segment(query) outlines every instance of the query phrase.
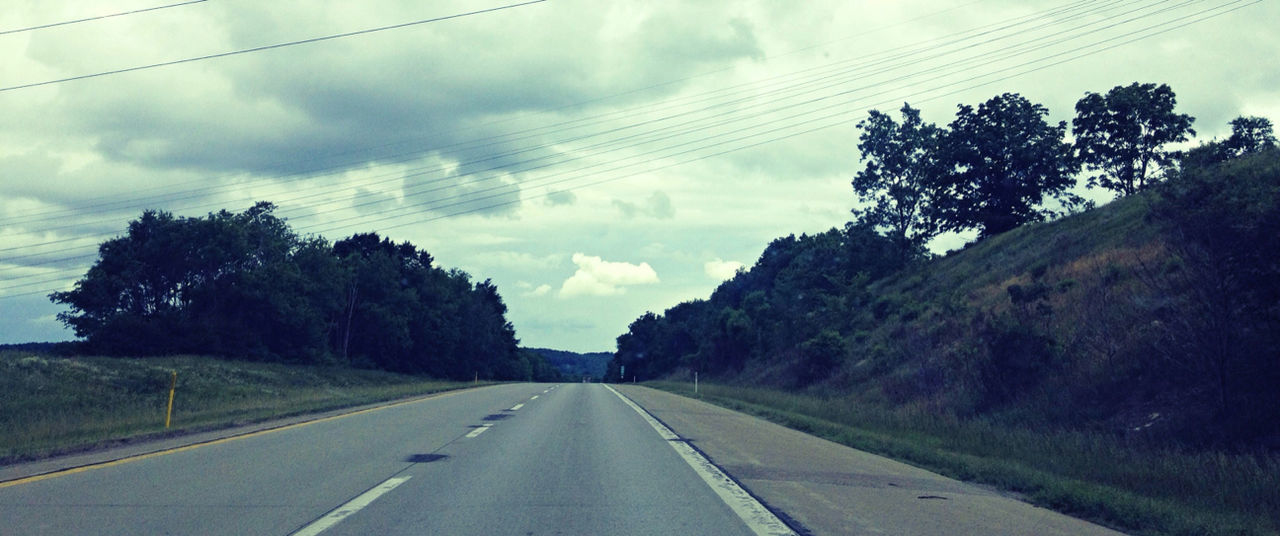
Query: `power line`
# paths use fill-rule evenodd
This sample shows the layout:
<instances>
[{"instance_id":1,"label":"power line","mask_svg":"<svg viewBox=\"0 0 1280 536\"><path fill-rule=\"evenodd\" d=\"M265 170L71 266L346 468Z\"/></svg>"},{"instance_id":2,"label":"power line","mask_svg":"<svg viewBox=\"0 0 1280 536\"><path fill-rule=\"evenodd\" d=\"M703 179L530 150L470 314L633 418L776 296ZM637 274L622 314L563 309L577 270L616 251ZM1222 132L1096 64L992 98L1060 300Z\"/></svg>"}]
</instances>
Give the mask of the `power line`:
<instances>
[{"instance_id":1,"label":"power line","mask_svg":"<svg viewBox=\"0 0 1280 536\"><path fill-rule=\"evenodd\" d=\"M799 82L783 89L797 88L824 80L836 80L824 87L833 87L851 76L865 76L864 69L878 65L895 65L890 63L923 52L936 52L939 46L956 44L1014 27L1025 22L1062 15L1085 4L1097 4L1091 0L1083 1L953 34L921 43L899 47L860 58L832 63L831 67L853 64L852 67L834 70L824 66L807 69L765 80L769 82L797 78ZM713 102L710 106L697 111L709 111L713 108L723 108L757 97L759 91L770 86L751 82L700 94L671 100L661 108L647 104L616 112L562 122L551 125L438 147L392 156L393 160L454 148L475 150L556 133L567 132L576 125L606 124L606 121L623 119L657 111L677 110L686 104ZM539 145L497 154L458 164L465 166L487 161L497 160L586 139L685 116L688 111L680 111L674 114L627 124L623 126L544 142ZM113 203L77 207L72 211L49 211L8 218L0 218L0 224L33 223L74 214L80 214L120 203ZM153 197L151 202L172 205L174 201L199 197L203 194L242 185L238 182L233 184L211 186L187 191L178 197L167 195ZM746 97L731 101L714 102L715 94L746 94ZM51 227L45 226L41 230L46 232L84 225L84 222ZM989 40L970 44L946 53L953 53L993 41ZM301 198L314 198L324 193L308 193ZM272 177L263 177L252 182L264 182L276 179ZM1022 30L1025 32L1046 26L1046 23ZM410 170L405 177L418 175L417 170ZM40 245L76 240L64 239L45 243ZM804 78L811 72L817 72L814 78ZM0 252L22 248L0 248ZM877 56L884 56L881 60L870 61ZM333 167L342 170L345 164ZM397 176L387 180L393 181L401 178ZM1080 16L1089 12L1085 11L1073 16ZM1114 4L1123 0L1110 0ZM95 223L111 223L103 220ZM1096 5L1088 10L1097 10ZM387 157L377 157L383 161ZM39 215L47 216L30 218Z\"/></svg>"},{"instance_id":2,"label":"power line","mask_svg":"<svg viewBox=\"0 0 1280 536\"><path fill-rule=\"evenodd\" d=\"M146 202L147 197L139 198L136 190L128 193L121 193L114 196L119 201L102 201L87 205L81 205L68 209L37 210L17 213L8 218L0 217L0 225L34 216L46 216L50 219L58 219L66 216L83 214L86 210L98 212L108 207L136 208L139 202ZM500 138L507 138L506 142L514 141L509 136L524 134L520 139L535 137L548 129L594 121L602 121L607 117L618 117L619 111L605 114L559 122L555 124L512 132L426 150L392 155L388 157L376 157L377 161L395 160L406 157L487 141L494 143L471 147L476 148L499 144ZM767 60L790 56L832 44L873 35L894 28L927 19L989 1L984 0L975 1L919 16L873 30L795 49L765 58ZM704 72L675 80L670 80L631 90L549 109L545 112L555 112L628 96L724 72L733 68L729 67ZM353 164L350 161L320 168L314 168L281 176L264 176L251 181L267 181L290 177L303 176L334 170L343 170ZM365 149L376 149L405 144L420 139L397 142ZM165 195L156 195L149 198L161 203L173 200ZM188 193L224 188L225 185L188 190ZM651 106L642 104L622 112L638 112ZM938 38L942 40L974 31L966 30ZM168 190L174 185L167 185L162 187L153 187L142 191ZM208 179L188 181L184 184L206 184ZM884 54L915 45L907 45L878 53ZM1021 17L1028 18L1045 15L1048 11ZM499 124L511 121L511 119L486 124L485 126ZM694 95L673 100L685 100L701 97ZM823 69L823 66L806 69L799 72ZM338 154L358 154L357 149ZM1076 4L1088 3L1095 0L1078 0ZM727 89L723 88L702 95L718 93ZM45 218L34 218L26 222L41 221ZM365 158L357 162L366 162L371 159ZM796 72L782 77L800 74Z\"/></svg>"},{"instance_id":3,"label":"power line","mask_svg":"<svg viewBox=\"0 0 1280 536\"><path fill-rule=\"evenodd\" d=\"M984 81L964 88L933 96L924 100L930 100L1046 68L1108 50L1170 31L1255 4L1262 0L1256 0L1216 13L1209 12L1234 4L1240 4L1247 0L1236 0L1224 6L1218 6L1167 22L1123 35L1102 40L1074 49L1034 60L993 72L1003 72L1029 66L1053 58L1078 52L1079 54L1047 64L1023 70L997 79ZM704 159L822 130L846 123L845 118L814 127L716 151L712 154L693 157L671 164L629 173L620 177L611 177L569 187L558 191L569 191L596 185ZM482 193L497 192L478 198L469 198L442 205L432 205L435 200L392 209L399 211L414 209L420 211L434 211L444 208L450 208L474 203L479 200L509 196L520 192L519 188L530 185L518 184L484 189ZM677 153L655 157L643 163L660 161L675 156L686 155L701 149L723 146L733 142L743 141L766 134L777 134L787 129L801 127L818 120L807 120L775 128L690 149L675 144L671 148L681 148ZM447 214L424 218L401 224L379 225L379 229L390 229L486 210L521 202L517 200L498 202ZM1179 24L1094 50L1086 49L1162 26L1168 26L1174 22ZM362 224L387 222L418 214L400 214L396 215L381 215L375 219L360 218ZM558 185L596 175L586 174L553 181L544 181L533 186L539 187ZM845 116L855 112L844 111L833 113L817 119L826 119ZM605 173L633 167L637 164L630 164L609 169ZM882 101L875 105L891 103L900 99L900 96ZM974 81L986 75L981 75L966 79L961 82ZM919 91L907 97L923 94L930 91ZM331 220L324 223L337 223L343 220ZM459 199L459 195L444 200ZM1187 20L1201 15L1206 15L1197 19ZM301 228L316 228L315 225ZM741 131L730 131L729 134ZM335 230L335 228L320 231Z\"/></svg>"},{"instance_id":4,"label":"power line","mask_svg":"<svg viewBox=\"0 0 1280 536\"><path fill-rule=\"evenodd\" d=\"M715 124L698 126L692 131L704 130L725 124L727 123L722 121ZM17 257L31 257L48 255L57 251L54 251L43 251L45 252L16 256ZM422 194L429 193L442 190L444 188L434 188L429 190L417 192L407 197L416 197ZM521 173L543 168L548 167L547 165L541 165L531 168L527 168L515 171ZM849 90L833 95L829 95L819 100L826 100L833 96L837 96L841 94L848 94L855 90ZM609 145L616 144L617 140L616 139L602 144L598 144L594 147L598 147L602 145ZM571 161L581 159L579 158L572 158L567 160L553 163L556 164L562 164ZM492 179L492 177L485 179L480 179L475 181L471 181L470 184L481 182ZM486 171L492 171L501 169L501 166L494 168L490 168L486 170L481 170L481 172ZM543 156L530 161L525 161L526 163L544 159L548 157ZM890 81L902 79L913 75L908 75L897 78L888 80ZM446 179L438 179L431 181L427 181L427 183L439 182ZM315 214L321 214L330 212L334 212L334 210L327 210ZM673 135L668 134L661 138L658 139L664 139L669 138ZM83 238L78 238L74 239L64 239L64 241L77 240L83 240ZM64 259L50 259L50 262L57 262ZM771 112L776 112L784 108L774 108ZM309 194L302 197L313 197L317 194ZM374 203L363 203L358 206L366 206ZM677 134L692 132L689 129L684 131ZM329 202L321 203L321 205L326 204L330 204L336 201L331 201ZM353 197L363 197L365 194L359 194ZM786 108L797 106L794 104L786 106ZM64 251L74 248L65 248L59 251ZM478 172L470 172L469 175L474 175ZM1037 38L1037 40L1046 38L1049 36L1043 36L1045 37ZM810 99L807 103L817 102ZM342 221L348 221L356 218L350 218ZM881 81L876 83L882 84L887 81ZM687 125L692 122L687 122L682 125ZM661 130L654 130L653 132L661 132ZM953 64L954 67L962 64ZM635 125L630 125L625 128L629 128ZM971 58L965 61L970 61L974 58ZM863 86L864 89L871 86ZM348 187L338 188L341 189L345 189ZM287 201L280 201L283 203L288 202ZM408 178L409 174L404 177ZM672 127L664 127L669 129ZM491 190L483 190L487 192ZM345 201L350 199L350 198L343 200ZM653 140L645 140L648 141L655 141ZM804 102L799 104L805 104ZM704 109L705 112L708 109ZM674 126L680 126L679 124ZM587 147L591 149L591 146Z\"/></svg>"},{"instance_id":5,"label":"power line","mask_svg":"<svg viewBox=\"0 0 1280 536\"><path fill-rule=\"evenodd\" d=\"M53 23L45 24L23 28L0 31L0 35L4 35L18 33L27 32L68 25L101 20L111 18L137 14L205 2L208 0L191 0L183 2L128 11Z\"/></svg>"},{"instance_id":6,"label":"power line","mask_svg":"<svg viewBox=\"0 0 1280 536\"><path fill-rule=\"evenodd\" d=\"M635 123L621 128L632 128L632 127L646 123L647 122L642 122L640 123ZM512 152L514 153L507 153L507 155L511 155L520 153L521 152L526 152L530 149L523 149L523 150ZM312 198L317 196L319 194L311 193L304 196L302 197L307 198ZM488 158L484 159L480 161L498 158L502 155L498 155L500 156L492 156ZM616 131L621 129L614 129L610 131L606 131L606 133ZM547 158L545 157L540 157L536 159L534 160L539 160ZM340 187L339 190L348 188L346 187ZM400 177L397 177L392 179L392 180L396 180ZM969 45L971 46L969 46L965 48L970 48L974 45ZM719 103L721 104L716 104L718 105L722 105L726 103ZM497 168L491 168L488 170L493 170ZM412 175L406 175L405 178L406 178ZM591 134L593 135L597 135L600 133L594 133L596 134ZM569 140L565 140L568 141L575 141L571 139ZM674 117L675 116L670 116L666 118ZM683 124L688 124L688 122L687 122ZM287 202L287 200L285 201L281 201L283 202ZM46 254L51 252L45 252ZM520 170L523 171L528 171L526 170ZM381 182L386 182L384 181L378 181ZM68 240L73 240L71 239L65 239ZM535 149L537 148L539 147L535 147ZM538 167L542 167L544 166L540 166ZM705 108L704 111L706 110ZM653 121L648 121L651 122ZM294 198L297 199L299 198Z\"/></svg>"},{"instance_id":7,"label":"power line","mask_svg":"<svg viewBox=\"0 0 1280 536\"><path fill-rule=\"evenodd\" d=\"M846 116L860 112L860 109L840 111L813 119L804 119L763 131L758 128L778 121L760 122L754 126L757 130L738 137L705 144L691 148L678 141L677 137L694 131L725 126L728 122L710 125L690 124L695 129L671 133L669 128L658 139L672 140L672 145L640 154L617 159L604 164L621 164L599 172L586 172L601 164L545 175L537 179L513 185L503 185L478 191L401 207L395 210L398 214L382 214L377 218L358 218L363 225L386 222L379 229L389 229L451 217L517 203L520 199L491 202L477 207L478 202L521 194L523 188L567 185L559 191L574 190L688 163L824 129L847 122ZM1109 37L1078 47L992 71L987 71L964 80L948 82L931 88L910 93L906 97L936 93L924 100L934 100L943 96L1039 70L1161 34L1259 3L1236 0L1116 36ZM1067 33L1073 30L1061 31L1022 42L1005 49L1005 58L993 59L982 64L987 65L1100 31L1098 27L1077 26L1076 30L1087 30L1072 36ZM966 72L971 70L973 59L984 57L980 54L947 64L954 72ZM59 278L8 287L0 287L0 291L63 281L67 279ZM937 68L922 69L918 73L899 76L895 79L905 81L912 76L942 72ZM976 84L936 95L937 90L972 81ZM743 128L700 139L710 141L727 134L744 133ZM833 105L805 112L800 117L849 103L839 102ZM423 218L425 211L438 211L449 208L459 209ZM914 63L919 62L919 58L906 57L903 62ZM1108 27L1114 27L1137 18L1117 22L1113 21ZM990 80L991 75L1006 72L1011 74ZM901 93L883 102L887 103L903 98ZM1157 11L1162 12L1193 3L1187 3ZM414 214L404 214L404 209L418 209ZM622 164L638 157L644 157L642 161ZM865 87L874 87L886 81L877 81ZM625 171L643 165L647 165L639 171ZM889 89L871 95L885 94L895 90ZM926 80L940 80L944 74ZM1065 56L1065 58L1048 63L1046 61ZM406 217L414 217L413 221L403 222ZM329 220L324 224L333 224L339 221ZM906 90L911 85L902 85L901 89ZM21 295L37 294L41 292L29 292ZM617 139L601 143L615 143ZM1033 46L1036 41L1046 41ZM476 193L488 194L476 197ZM654 163L663 163L654 168ZM298 229L317 227L314 225ZM656 134L663 131L651 130ZM942 56L934 56L935 61Z\"/></svg>"},{"instance_id":8,"label":"power line","mask_svg":"<svg viewBox=\"0 0 1280 536\"><path fill-rule=\"evenodd\" d=\"M462 13L392 25L288 42L202 56L107 71L58 79L0 88L0 92L10 91L131 72L244 54L276 49L397 29L504 10L545 2L546 0L531 0L524 2Z\"/></svg>"}]
</instances>

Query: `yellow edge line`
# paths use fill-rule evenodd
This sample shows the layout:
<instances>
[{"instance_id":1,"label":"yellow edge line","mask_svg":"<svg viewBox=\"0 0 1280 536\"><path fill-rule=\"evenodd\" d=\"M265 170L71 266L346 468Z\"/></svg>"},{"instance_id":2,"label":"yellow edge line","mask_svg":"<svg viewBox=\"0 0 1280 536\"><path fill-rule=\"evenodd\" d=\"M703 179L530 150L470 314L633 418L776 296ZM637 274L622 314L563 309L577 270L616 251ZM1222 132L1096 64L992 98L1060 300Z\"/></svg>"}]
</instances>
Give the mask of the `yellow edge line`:
<instances>
[{"instance_id":1,"label":"yellow edge line","mask_svg":"<svg viewBox=\"0 0 1280 536\"><path fill-rule=\"evenodd\" d=\"M460 389L430 394L416 398L391 403L361 410L309 420L217 439L130 456L118 459L51 471L46 473L0 482L0 489L11 487L98 469L171 454L258 436L280 431L363 414L385 409L446 397L472 390L475 388Z\"/></svg>"}]
</instances>

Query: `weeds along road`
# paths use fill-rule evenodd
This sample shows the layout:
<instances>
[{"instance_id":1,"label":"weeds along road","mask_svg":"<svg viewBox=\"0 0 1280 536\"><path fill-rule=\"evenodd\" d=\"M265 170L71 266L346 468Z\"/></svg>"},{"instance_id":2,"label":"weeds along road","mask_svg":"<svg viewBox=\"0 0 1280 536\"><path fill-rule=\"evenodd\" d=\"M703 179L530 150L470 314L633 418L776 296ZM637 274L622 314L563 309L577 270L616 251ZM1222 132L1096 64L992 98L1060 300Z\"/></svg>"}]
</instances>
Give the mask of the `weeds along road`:
<instances>
[{"instance_id":1,"label":"weeds along road","mask_svg":"<svg viewBox=\"0 0 1280 536\"><path fill-rule=\"evenodd\" d=\"M1112 535L1119 534L991 492L691 399L636 386L507 384L467 390L206 444L35 478L0 483L0 535L77 534L339 534L791 534L869 534ZM787 524L752 496L766 502Z\"/></svg>"}]
</instances>

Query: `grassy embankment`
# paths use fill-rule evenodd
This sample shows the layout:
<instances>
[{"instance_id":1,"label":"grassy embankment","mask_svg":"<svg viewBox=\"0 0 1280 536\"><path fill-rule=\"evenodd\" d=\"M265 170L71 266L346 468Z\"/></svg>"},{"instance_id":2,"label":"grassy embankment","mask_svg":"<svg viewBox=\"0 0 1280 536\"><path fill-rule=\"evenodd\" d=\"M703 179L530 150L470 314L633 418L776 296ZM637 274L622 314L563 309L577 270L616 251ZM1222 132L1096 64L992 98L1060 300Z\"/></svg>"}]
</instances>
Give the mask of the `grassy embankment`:
<instances>
[{"instance_id":1,"label":"grassy embankment","mask_svg":"<svg viewBox=\"0 0 1280 536\"><path fill-rule=\"evenodd\" d=\"M927 412L876 408L847 397L826 397L782 392L775 389L701 384L698 399L763 417L775 422L846 445L901 460L963 480L984 483L1017 493L1036 504L1119 528L1132 534L1171 535L1275 535L1280 527L1280 461L1272 457L1184 451L1167 448L1134 446L1109 435L1074 431L1044 431L997 424L989 420L948 419ZM692 384L680 382L649 382L649 386L692 397Z\"/></svg>"},{"instance_id":2,"label":"grassy embankment","mask_svg":"<svg viewBox=\"0 0 1280 536\"><path fill-rule=\"evenodd\" d=\"M120 441L222 427L401 398L468 386L472 383L447 382L377 371L229 361L191 356L159 358L55 357L24 352L0 352L0 439L0 464L90 448ZM173 370L177 372L177 387L170 430L163 428Z\"/></svg>"}]
</instances>

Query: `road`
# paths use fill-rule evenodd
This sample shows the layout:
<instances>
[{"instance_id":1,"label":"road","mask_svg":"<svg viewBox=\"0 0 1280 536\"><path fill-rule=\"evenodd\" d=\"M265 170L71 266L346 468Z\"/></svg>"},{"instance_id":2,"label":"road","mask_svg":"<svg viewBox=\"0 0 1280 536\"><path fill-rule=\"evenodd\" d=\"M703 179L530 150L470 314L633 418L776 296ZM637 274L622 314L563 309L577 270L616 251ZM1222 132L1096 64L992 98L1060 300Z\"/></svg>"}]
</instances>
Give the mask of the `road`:
<instances>
[{"instance_id":1,"label":"road","mask_svg":"<svg viewBox=\"0 0 1280 536\"><path fill-rule=\"evenodd\" d=\"M399 483L358 511L332 523L322 534L751 534L746 524L638 414L605 386L580 384L550 385L520 384L486 387L324 421L0 488L0 534L291 534L324 519L373 488Z\"/></svg>"},{"instance_id":2,"label":"road","mask_svg":"<svg viewBox=\"0 0 1280 536\"><path fill-rule=\"evenodd\" d=\"M596 384L507 384L467 390L37 477L0 482L0 535L79 534L262 534L270 535L441 534L784 534L791 531L734 481L742 483L803 534L1117 534L976 488L692 400L637 387L614 388Z\"/></svg>"}]
</instances>

